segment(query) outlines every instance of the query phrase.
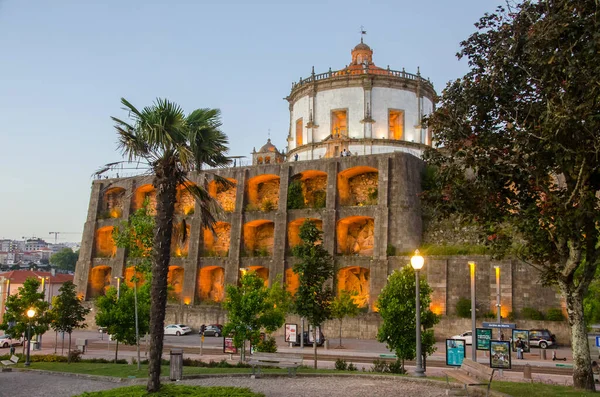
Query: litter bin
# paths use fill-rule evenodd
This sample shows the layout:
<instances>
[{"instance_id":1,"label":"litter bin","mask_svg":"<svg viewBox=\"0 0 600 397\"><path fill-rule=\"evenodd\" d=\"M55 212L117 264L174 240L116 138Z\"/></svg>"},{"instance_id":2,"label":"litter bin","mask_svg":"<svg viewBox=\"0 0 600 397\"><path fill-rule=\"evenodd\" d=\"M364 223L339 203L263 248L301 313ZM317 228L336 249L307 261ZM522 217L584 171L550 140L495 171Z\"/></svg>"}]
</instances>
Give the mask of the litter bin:
<instances>
[{"instance_id":1,"label":"litter bin","mask_svg":"<svg viewBox=\"0 0 600 397\"><path fill-rule=\"evenodd\" d=\"M170 380L173 381L181 380L183 373L183 349L170 349Z\"/></svg>"},{"instance_id":2,"label":"litter bin","mask_svg":"<svg viewBox=\"0 0 600 397\"><path fill-rule=\"evenodd\" d=\"M540 359L542 360L546 360L546 349L541 349L540 347L539 351L540 349Z\"/></svg>"}]
</instances>

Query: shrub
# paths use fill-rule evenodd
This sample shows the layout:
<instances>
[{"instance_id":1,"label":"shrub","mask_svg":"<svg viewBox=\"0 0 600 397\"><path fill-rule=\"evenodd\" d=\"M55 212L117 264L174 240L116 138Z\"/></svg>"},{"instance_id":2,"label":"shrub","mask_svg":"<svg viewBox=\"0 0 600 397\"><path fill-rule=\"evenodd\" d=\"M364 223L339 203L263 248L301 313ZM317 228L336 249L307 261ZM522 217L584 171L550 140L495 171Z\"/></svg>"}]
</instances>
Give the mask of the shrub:
<instances>
[{"instance_id":1,"label":"shrub","mask_svg":"<svg viewBox=\"0 0 600 397\"><path fill-rule=\"evenodd\" d=\"M471 300L469 299L464 298L460 298L457 303L456 306L456 315L461 318L470 318L471 316Z\"/></svg>"},{"instance_id":2,"label":"shrub","mask_svg":"<svg viewBox=\"0 0 600 397\"><path fill-rule=\"evenodd\" d=\"M161 385L160 392L155 394L158 396L177 396L175 395L194 397L254 397L265 396L262 394L253 392L248 388L213 386L214 387L180 385L165 383ZM130 386L95 392L90 392L84 393L85 396L92 397L113 397L122 396L137 397L148 396L145 386L140 385L136 386Z\"/></svg>"},{"instance_id":3,"label":"shrub","mask_svg":"<svg viewBox=\"0 0 600 397\"><path fill-rule=\"evenodd\" d=\"M386 255L389 256L395 256L396 254L396 249L393 245L389 244L388 243L386 250Z\"/></svg>"},{"instance_id":4,"label":"shrub","mask_svg":"<svg viewBox=\"0 0 600 397\"><path fill-rule=\"evenodd\" d=\"M551 321L564 321L565 319L562 310L559 308L551 308L550 310L549 308L545 316L546 320Z\"/></svg>"},{"instance_id":5,"label":"shrub","mask_svg":"<svg viewBox=\"0 0 600 397\"><path fill-rule=\"evenodd\" d=\"M347 367L347 370L350 371L357 371L358 369L353 363L349 363Z\"/></svg>"},{"instance_id":6,"label":"shrub","mask_svg":"<svg viewBox=\"0 0 600 397\"><path fill-rule=\"evenodd\" d=\"M248 203L245 208L246 213L247 212L251 212L258 211L261 209L257 205L252 203Z\"/></svg>"},{"instance_id":7,"label":"shrub","mask_svg":"<svg viewBox=\"0 0 600 397\"><path fill-rule=\"evenodd\" d=\"M338 370L343 371L347 370L348 366L345 360L338 358L335 362L335 369Z\"/></svg>"},{"instance_id":8,"label":"shrub","mask_svg":"<svg viewBox=\"0 0 600 397\"><path fill-rule=\"evenodd\" d=\"M313 203L314 208L325 208L326 206L326 192L322 190L317 190L313 192Z\"/></svg>"},{"instance_id":9,"label":"shrub","mask_svg":"<svg viewBox=\"0 0 600 397\"><path fill-rule=\"evenodd\" d=\"M304 208L304 199L301 182L298 180L294 180L289 184L288 189L288 196L287 209L299 209Z\"/></svg>"},{"instance_id":10,"label":"shrub","mask_svg":"<svg viewBox=\"0 0 600 397\"><path fill-rule=\"evenodd\" d=\"M485 313L484 312L483 317L485 319L495 319L497 314L491 311L490 311Z\"/></svg>"},{"instance_id":11,"label":"shrub","mask_svg":"<svg viewBox=\"0 0 600 397\"><path fill-rule=\"evenodd\" d=\"M401 360L396 360L396 361L388 365L389 371L391 373L400 374L404 374L408 371L402 367L402 363Z\"/></svg>"},{"instance_id":12,"label":"shrub","mask_svg":"<svg viewBox=\"0 0 600 397\"><path fill-rule=\"evenodd\" d=\"M269 199L264 199L261 203L260 210L263 212L269 212L275 210L275 205L273 201Z\"/></svg>"},{"instance_id":13,"label":"shrub","mask_svg":"<svg viewBox=\"0 0 600 397\"><path fill-rule=\"evenodd\" d=\"M511 313L510 311L506 317L507 320L510 321L515 321L515 313L511 311Z\"/></svg>"},{"instance_id":14,"label":"shrub","mask_svg":"<svg viewBox=\"0 0 600 397\"><path fill-rule=\"evenodd\" d=\"M83 353L83 352L77 349L73 350L72 350L69 355L70 359L70 362L80 362L81 360L81 356Z\"/></svg>"},{"instance_id":15,"label":"shrub","mask_svg":"<svg viewBox=\"0 0 600 397\"><path fill-rule=\"evenodd\" d=\"M370 188L369 187L367 196L368 200L367 201L367 205L375 205L377 204L378 196L378 188Z\"/></svg>"},{"instance_id":16,"label":"shrub","mask_svg":"<svg viewBox=\"0 0 600 397\"><path fill-rule=\"evenodd\" d=\"M526 307L521 310L521 318L525 319L536 320L543 320L544 318L543 313L540 311L534 308L528 307Z\"/></svg>"},{"instance_id":17,"label":"shrub","mask_svg":"<svg viewBox=\"0 0 600 397\"><path fill-rule=\"evenodd\" d=\"M256 351L260 352L275 353L277 352L277 346L276 339L272 336L268 335L256 345Z\"/></svg>"},{"instance_id":18,"label":"shrub","mask_svg":"<svg viewBox=\"0 0 600 397\"><path fill-rule=\"evenodd\" d=\"M370 371L373 372L385 373L390 372L390 371L389 367L386 361L378 359L377 359L373 361L373 366L372 366Z\"/></svg>"}]
</instances>

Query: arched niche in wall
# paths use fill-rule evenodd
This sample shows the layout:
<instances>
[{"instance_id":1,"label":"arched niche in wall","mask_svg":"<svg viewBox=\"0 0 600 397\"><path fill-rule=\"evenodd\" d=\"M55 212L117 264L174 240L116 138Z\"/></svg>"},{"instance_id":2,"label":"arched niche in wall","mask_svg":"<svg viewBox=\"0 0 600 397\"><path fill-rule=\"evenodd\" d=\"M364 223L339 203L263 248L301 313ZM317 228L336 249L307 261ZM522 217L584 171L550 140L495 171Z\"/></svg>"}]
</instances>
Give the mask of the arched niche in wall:
<instances>
[{"instance_id":1,"label":"arched niche in wall","mask_svg":"<svg viewBox=\"0 0 600 397\"><path fill-rule=\"evenodd\" d=\"M224 287L225 289L224 269L219 266L209 266L201 268L198 274L196 293L198 298L203 301L208 301L221 302L224 298L225 294Z\"/></svg>"},{"instance_id":2,"label":"arched niche in wall","mask_svg":"<svg viewBox=\"0 0 600 397\"><path fill-rule=\"evenodd\" d=\"M343 291L353 292L356 294L353 298L354 302L360 307L365 307L369 304L370 292L370 270L366 268L355 266L351 267L346 267L339 270L337 278L337 284L338 296Z\"/></svg>"},{"instance_id":3,"label":"arched niche in wall","mask_svg":"<svg viewBox=\"0 0 600 397\"><path fill-rule=\"evenodd\" d=\"M233 184L230 186L225 185L216 180L211 181L208 185L208 190L210 195L218 202L225 212L234 212L235 210L237 189L237 181L232 178L225 178Z\"/></svg>"},{"instance_id":4,"label":"arched niche in wall","mask_svg":"<svg viewBox=\"0 0 600 397\"><path fill-rule=\"evenodd\" d=\"M190 232L191 230L190 225L185 219L181 221L183 222L173 223L173 229L171 243L171 256L176 257L187 257L189 252Z\"/></svg>"},{"instance_id":5,"label":"arched niche in wall","mask_svg":"<svg viewBox=\"0 0 600 397\"><path fill-rule=\"evenodd\" d=\"M203 231L203 256L214 257L227 257L229 252L231 232L231 224L224 222L216 222L213 228L215 233L206 227Z\"/></svg>"},{"instance_id":6,"label":"arched niche in wall","mask_svg":"<svg viewBox=\"0 0 600 397\"><path fill-rule=\"evenodd\" d=\"M113 228L112 226L105 226L107 227L102 227L96 230L94 250L94 257L99 258L103 258L114 257L116 253L117 248L112 236Z\"/></svg>"},{"instance_id":7,"label":"arched niche in wall","mask_svg":"<svg viewBox=\"0 0 600 397\"><path fill-rule=\"evenodd\" d=\"M267 212L275 210L278 208L279 198L279 192L280 180L279 176L272 174L262 174L249 179L247 183L247 203L246 211L260 211Z\"/></svg>"},{"instance_id":8,"label":"arched niche in wall","mask_svg":"<svg viewBox=\"0 0 600 397\"><path fill-rule=\"evenodd\" d=\"M146 200L148 200L148 210L151 215L155 215L156 211L156 191L153 185L148 184L138 187L135 191L133 201L133 209L136 210L141 208Z\"/></svg>"},{"instance_id":9,"label":"arched niche in wall","mask_svg":"<svg viewBox=\"0 0 600 397\"><path fill-rule=\"evenodd\" d=\"M285 270L285 282L286 290L291 293L289 294L295 295L296 292L299 286L299 276L294 272L292 268L289 268Z\"/></svg>"},{"instance_id":10,"label":"arched niche in wall","mask_svg":"<svg viewBox=\"0 0 600 397\"><path fill-rule=\"evenodd\" d=\"M97 297L105 295L106 291L110 286L111 280L111 267L103 265L99 266L96 266L92 268L89 274L87 297L88 300L91 300Z\"/></svg>"},{"instance_id":11,"label":"arched niche in wall","mask_svg":"<svg viewBox=\"0 0 600 397\"><path fill-rule=\"evenodd\" d=\"M343 206L354 206L377 205L378 199L378 170L374 168L366 166L357 166L338 173L338 190L339 204Z\"/></svg>"},{"instance_id":12,"label":"arched niche in wall","mask_svg":"<svg viewBox=\"0 0 600 397\"><path fill-rule=\"evenodd\" d=\"M175 212L176 214L185 215L193 215L195 208L195 199L194 197L187 188L185 184L178 186L176 195Z\"/></svg>"},{"instance_id":13,"label":"arched niche in wall","mask_svg":"<svg viewBox=\"0 0 600 397\"><path fill-rule=\"evenodd\" d=\"M267 286L269 285L269 269L265 267L261 266L251 266L249 267L244 269L240 269L240 276L247 272L254 272L264 281L264 285Z\"/></svg>"},{"instance_id":14,"label":"arched niche in wall","mask_svg":"<svg viewBox=\"0 0 600 397\"><path fill-rule=\"evenodd\" d=\"M244 250L243 251L244 256L254 257L259 256L264 257L273 255L274 241L274 222L267 220L255 220L244 224L243 229Z\"/></svg>"},{"instance_id":15,"label":"arched niche in wall","mask_svg":"<svg viewBox=\"0 0 600 397\"><path fill-rule=\"evenodd\" d=\"M141 271L136 272L134 266L130 266L125 269L124 280L124 281L128 287L132 288L134 287L134 283L132 280L135 275L138 278L137 285L139 287L145 284L146 281L144 277L144 273L140 272Z\"/></svg>"},{"instance_id":16,"label":"arched niche in wall","mask_svg":"<svg viewBox=\"0 0 600 397\"><path fill-rule=\"evenodd\" d=\"M322 220L314 218L301 218L292 221L288 223L288 248L291 249L298 245L302 242L299 235L300 231L300 228L305 221L309 220L315 223L317 228L322 231L323 229L322 224Z\"/></svg>"},{"instance_id":17,"label":"arched niche in wall","mask_svg":"<svg viewBox=\"0 0 600 397\"><path fill-rule=\"evenodd\" d=\"M345 218L339 220L337 224L337 254L342 255L373 256L374 243L374 218L363 216L353 216Z\"/></svg>"},{"instance_id":18,"label":"arched niche in wall","mask_svg":"<svg viewBox=\"0 0 600 397\"><path fill-rule=\"evenodd\" d=\"M184 271L183 267L177 266L169 266L168 277L167 275L168 296L168 300L174 302L180 302L183 288L184 275Z\"/></svg>"},{"instance_id":19,"label":"arched niche in wall","mask_svg":"<svg viewBox=\"0 0 600 397\"><path fill-rule=\"evenodd\" d=\"M120 218L122 215L124 206L125 198L125 189L120 187L115 187L107 189L103 194L101 204L98 208L98 218L102 219L111 218Z\"/></svg>"},{"instance_id":20,"label":"arched niche in wall","mask_svg":"<svg viewBox=\"0 0 600 397\"><path fill-rule=\"evenodd\" d=\"M293 176L292 181L289 186L288 201L288 209L303 208L303 207L314 208L324 208L326 204L327 176L326 172L315 170L307 170ZM302 192L302 207L299 206L296 190L294 184L299 184Z\"/></svg>"}]
</instances>

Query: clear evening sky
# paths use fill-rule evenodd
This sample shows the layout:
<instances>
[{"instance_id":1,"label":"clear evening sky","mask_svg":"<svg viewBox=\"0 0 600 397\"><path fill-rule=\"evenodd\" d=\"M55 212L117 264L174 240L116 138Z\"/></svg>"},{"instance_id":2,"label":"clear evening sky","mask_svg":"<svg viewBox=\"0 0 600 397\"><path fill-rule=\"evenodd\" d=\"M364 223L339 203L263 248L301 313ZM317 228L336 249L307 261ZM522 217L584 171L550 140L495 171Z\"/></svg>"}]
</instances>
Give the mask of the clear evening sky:
<instances>
[{"instance_id":1,"label":"clear evening sky","mask_svg":"<svg viewBox=\"0 0 600 397\"><path fill-rule=\"evenodd\" d=\"M415 73L418 65L424 78L429 76L439 94L449 81L463 75L467 70L466 62L456 60L459 43L475 31L473 24L486 12L492 12L501 0L343 1L299 2L283 1L261 2L202 1L80 0L0 0L0 238L40 237L54 242L47 232L82 232L86 217L93 172L106 163L122 159L116 148L116 134L109 116L127 117L121 109L120 98L124 97L140 108L150 104L157 97L167 98L180 104L186 111L206 107L221 108L225 131L230 141L230 155L249 155L253 147L259 148L266 142L269 129L274 145L283 150L289 127L288 103L282 99L288 95L293 81L309 76L314 64L316 73L339 69L350 63L350 51L360 40L360 25L368 32L364 40L374 51L374 62L379 66ZM80 234L63 234L58 241L79 241Z\"/></svg>"}]
</instances>

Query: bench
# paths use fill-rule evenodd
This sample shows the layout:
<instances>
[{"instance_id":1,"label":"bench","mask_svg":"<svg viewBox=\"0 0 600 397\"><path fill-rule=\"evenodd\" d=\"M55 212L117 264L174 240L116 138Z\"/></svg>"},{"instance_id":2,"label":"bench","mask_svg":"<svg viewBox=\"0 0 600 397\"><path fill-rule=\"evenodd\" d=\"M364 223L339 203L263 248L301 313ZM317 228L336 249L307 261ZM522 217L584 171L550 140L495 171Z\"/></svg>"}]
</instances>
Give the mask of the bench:
<instances>
[{"instance_id":1,"label":"bench","mask_svg":"<svg viewBox=\"0 0 600 397\"><path fill-rule=\"evenodd\" d=\"M268 353L261 352L257 352L252 355L248 361L248 364L252 366L252 376L260 377L260 368L264 366L278 367L283 368L288 368L288 376L296 375L296 370L303 362L303 356L299 354ZM257 374L255 376L255 369L258 368Z\"/></svg>"},{"instance_id":2,"label":"bench","mask_svg":"<svg viewBox=\"0 0 600 397\"><path fill-rule=\"evenodd\" d=\"M442 372L446 375L447 382L449 386L449 377L453 378L464 385L464 388L468 395L467 386L487 386L486 396L489 396L490 387L495 370L483 365L468 359L464 359L460 368L450 369Z\"/></svg>"},{"instance_id":3,"label":"bench","mask_svg":"<svg viewBox=\"0 0 600 397\"><path fill-rule=\"evenodd\" d=\"M17 364L19 360L19 357L13 354L10 358L9 360L4 360L0 361L3 366L3 371L12 371L9 369L5 369L8 367Z\"/></svg>"}]
</instances>

